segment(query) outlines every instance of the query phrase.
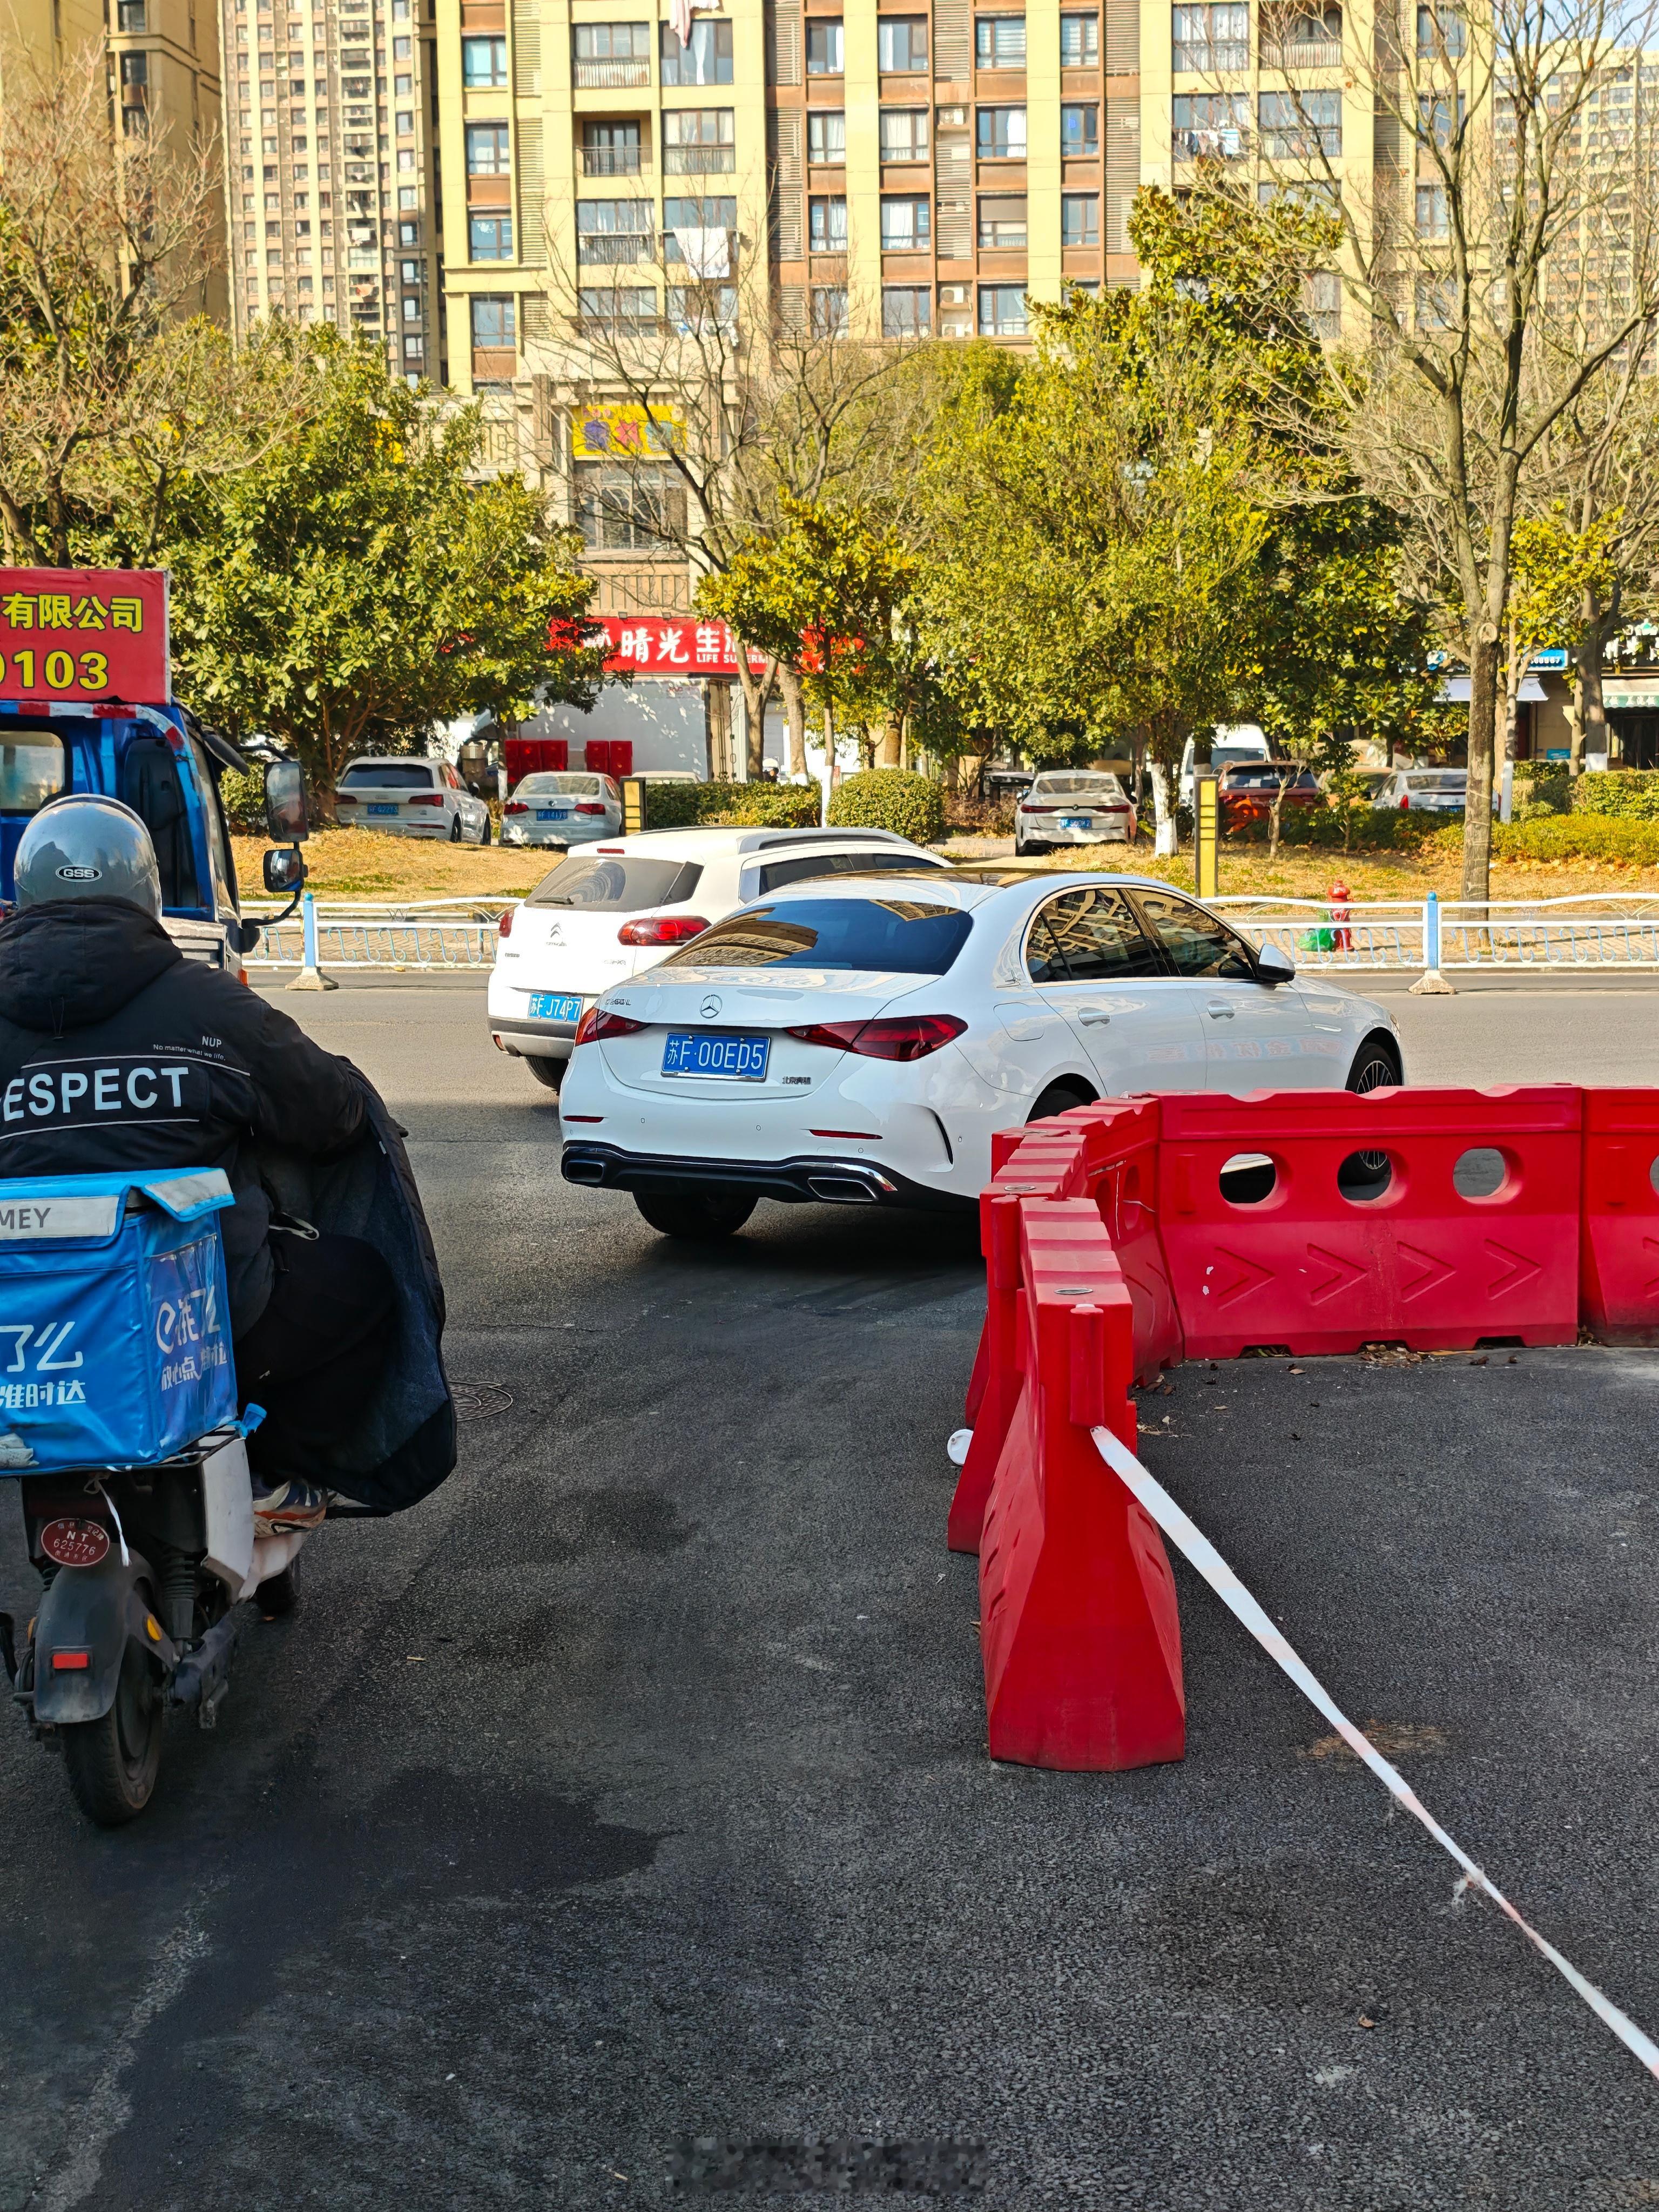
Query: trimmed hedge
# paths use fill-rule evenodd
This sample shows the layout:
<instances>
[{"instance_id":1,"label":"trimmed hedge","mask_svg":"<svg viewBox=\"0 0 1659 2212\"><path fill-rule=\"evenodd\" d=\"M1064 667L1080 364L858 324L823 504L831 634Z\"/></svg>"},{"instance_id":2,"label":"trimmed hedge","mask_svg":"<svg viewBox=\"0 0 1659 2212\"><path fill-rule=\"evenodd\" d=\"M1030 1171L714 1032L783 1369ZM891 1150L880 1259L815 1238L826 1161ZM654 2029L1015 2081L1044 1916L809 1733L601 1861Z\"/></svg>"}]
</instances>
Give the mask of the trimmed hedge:
<instances>
[{"instance_id":1,"label":"trimmed hedge","mask_svg":"<svg viewBox=\"0 0 1659 2212\"><path fill-rule=\"evenodd\" d=\"M860 771L843 779L830 798L829 823L838 828L870 827L890 830L923 846L943 838L945 830L944 791L940 784L927 777L896 768Z\"/></svg>"},{"instance_id":2,"label":"trimmed hedge","mask_svg":"<svg viewBox=\"0 0 1659 2212\"><path fill-rule=\"evenodd\" d=\"M646 781L646 823L652 830L696 825L795 828L817 826L820 816L821 795L817 785L719 782L694 783Z\"/></svg>"},{"instance_id":3,"label":"trimmed hedge","mask_svg":"<svg viewBox=\"0 0 1659 2212\"><path fill-rule=\"evenodd\" d=\"M1585 775L1572 780L1571 801L1574 812L1594 817L1659 821L1659 770L1616 770Z\"/></svg>"},{"instance_id":4,"label":"trimmed hedge","mask_svg":"<svg viewBox=\"0 0 1659 2212\"><path fill-rule=\"evenodd\" d=\"M1581 813L1564 815L1544 811L1507 825L1493 822L1492 854L1498 861L1565 861L1582 860L1636 866L1659 866L1659 822ZM1455 855L1462 852L1463 830L1461 818L1437 830L1425 850L1437 854Z\"/></svg>"},{"instance_id":5,"label":"trimmed hedge","mask_svg":"<svg viewBox=\"0 0 1659 2212\"><path fill-rule=\"evenodd\" d=\"M1329 805L1316 808L1285 808L1281 821L1280 844L1356 853L1388 851L1416 852L1442 817L1430 817L1422 812L1358 805L1346 811ZM1266 843L1269 831L1265 821L1252 831L1251 842Z\"/></svg>"}]
</instances>

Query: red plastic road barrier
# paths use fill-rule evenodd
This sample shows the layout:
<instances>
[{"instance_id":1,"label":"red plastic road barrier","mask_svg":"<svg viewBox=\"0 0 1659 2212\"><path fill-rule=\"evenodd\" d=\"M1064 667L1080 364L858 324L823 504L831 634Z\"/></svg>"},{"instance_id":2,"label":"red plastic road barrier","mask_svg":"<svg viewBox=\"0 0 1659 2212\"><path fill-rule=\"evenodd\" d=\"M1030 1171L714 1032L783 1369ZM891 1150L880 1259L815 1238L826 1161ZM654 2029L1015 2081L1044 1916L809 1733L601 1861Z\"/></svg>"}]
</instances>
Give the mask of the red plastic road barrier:
<instances>
[{"instance_id":1,"label":"red plastic road barrier","mask_svg":"<svg viewBox=\"0 0 1659 2212\"><path fill-rule=\"evenodd\" d=\"M1352 1353L1370 1340L1401 1341L1417 1350L1454 1350L1496 1338L1536 1345L1574 1342L1577 1332L1581 1093L1566 1085L1471 1091L1382 1090L1361 1097L1343 1091L1161 1096L1158 1222L1189 1358L1229 1358L1267 1345L1300 1354ZM1223 1195L1221 1170L1237 1154L1269 1156L1276 1175L1271 1193L1253 1204ZM1467 1153L1500 1154L1504 1177L1489 1196L1463 1196L1454 1186L1454 1170Z\"/></svg>"},{"instance_id":2,"label":"red plastic road barrier","mask_svg":"<svg viewBox=\"0 0 1659 2212\"><path fill-rule=\"evenodd\" d=\"M1064 1771L1117 1770L1181 1758L1184 1748L1184 1706L1178 1617L1171 1571L1156 1525L1124 1486L1103 1468L1089 1431L1104 1425L1134 1449L1133 1307L1107 1230L1090 1200L1003 1200L1016 1221L1021 1387L995 1470L984 1522L980 1573L981 1638L991 1756Z\"/></svg>"},{"instance_id":3,"label":"red plastic road barrier","mask_svg":"<svg viewBox=\"0 0 1659 2212\"><path fill-rule=\"evenodd\" d=\"M1659 1090L1590 1090L1584 1092L1580 1305L1581 1318L1597 1337L1610 1343L1647 1344L1659 1343L1659 1192L1654 1188L1653 1171L1659 1157Z\"/></svg>"}]
</instances>

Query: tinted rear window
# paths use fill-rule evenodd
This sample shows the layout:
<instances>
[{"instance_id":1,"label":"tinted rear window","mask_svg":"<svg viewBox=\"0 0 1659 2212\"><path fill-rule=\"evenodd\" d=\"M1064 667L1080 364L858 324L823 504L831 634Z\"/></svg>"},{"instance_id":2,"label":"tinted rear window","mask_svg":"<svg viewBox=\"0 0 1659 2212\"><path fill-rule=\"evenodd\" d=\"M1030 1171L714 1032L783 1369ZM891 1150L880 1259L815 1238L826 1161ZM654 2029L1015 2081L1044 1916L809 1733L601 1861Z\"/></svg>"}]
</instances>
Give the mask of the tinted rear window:
<instances>
[{"instance_id":1,"label":"tinted rear window","mask_svg":"<svg viewBox=\"0 0 1659 2212\"><path fill-rule=\"evenodd\" d=\"M585 797L603 796L604 786L596 774L568 772L538 772L524 777L515 787L515 796L556 793Z\"/></svg>"},{"instance_id":2,"label":"tinted rear window","mask_svg":"<svg viewBox=\"0 0 1659 2212\"><path fill-rule=\"evenodd\" d=\"M1032 796L1084 796L1103 799L1116 799L1123 795L1121 782L1115 775L1097 772L1067 775L1047 775L1039 778L1033 787Z\"/></svg>"},{"instance_id":3,"label":"tinted rear window","mask_svg":"<svg viewBox=\"0 0 1659 2212\"><path fill-rule=\"evenodd\" d=\"M541 881L525 903L532 908L565 907L590 910L635 911L682 902L690 896L702 876L701 866L665 859L629 856L602 857L591 854L569 856Z\"/></svg>"},{"instance_id":4,"label":"tinted rear window","mask_svg":"<svg viewBox=\"0 0 1659 2212\"><path fill-rule=\"evenodd\" d=\"M806 854L769 864L762 869L757 890L763 896L796 882L834 875L925 872L931 864L912 854L877 852L831 854Z\"/></svg>"},{"instance_id":5,"label":"tinted rear window","mask_svg":"<svg viewBox=\"0 0 1659 2212\"><path fill-rule=\"evenodd\" d=\"M364 763L349 768L340 780L340 787L425 790L433 788L434 773L430 764L393 764Z\"/></svg>"},{"instance_id":6,"label":"tinted rear window","mask_svg":"<svg viewBox=\"0 0 1659 2212\"><path fill-rule=\"evenodd\" d=\"M816 902L805 899L750 909L718 924L661 964L665 967L781 967L939 975L948 971L969 933L972 918L958 908L897 897Z\"/></svg>"}]
</instances>

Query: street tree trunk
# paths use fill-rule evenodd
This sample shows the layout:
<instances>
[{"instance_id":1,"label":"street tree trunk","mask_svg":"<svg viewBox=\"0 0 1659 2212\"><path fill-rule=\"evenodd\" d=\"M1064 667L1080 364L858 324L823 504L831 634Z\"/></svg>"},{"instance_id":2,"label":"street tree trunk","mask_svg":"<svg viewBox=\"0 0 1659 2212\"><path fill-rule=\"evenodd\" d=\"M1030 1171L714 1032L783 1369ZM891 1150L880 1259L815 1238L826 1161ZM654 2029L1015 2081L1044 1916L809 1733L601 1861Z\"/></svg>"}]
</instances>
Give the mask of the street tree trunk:
<instances>
[{"instance_id":1,"label":"street tree trunk","mask_svg":"<svg viewBox=\"0 0 1659 2212\"><path fill-rule=\"evenodd\" d=\"M1499 642L1495 635L1479 638L1470 656L1471 691L1468 730L1466 807L1461 898L1482 906L1489 896L1492 839L1492 802L1498 704Z\"/></svg>"},{"instance_id":2,"label":"street tree trunk","mask_svg":"<svg viewBox=\"0 0 1659 2212\"><path fill-rule=\"evenodd\" d=\"M1583 627L1574 650L1574 707L1570 717L1570 776L1582 775L1585 753L1609 753L1603 690L1603 654L1607 639L1617 625L1619 593L1615 592L1613 605L1604 610L1593 586L1585 590L1583 604Z\"/></svg>"},{"instance_id":3,"label":"street tree trunk","mask_svg":"<svg viewBox=\"0 0 1659 2212\"><path fill-rule=\"evenodd\" d=\"M1158 855L1172 856L1178 849L1178 827L1172 801L1170 770L1167 763L1154 757L1147 763L1153 796L1155 831L1154 850Z\"/></svg>"},{"instance_id":4,"label":"street tree trunk","mask_svg":"<svg viewBox=\"0 0 1659 2212\"><path fill-rule=\"evenodd\" d=\"M787 721L788 749L788 772L792 781L805 781L810 779L805 750L805 726L804 701L798 673L781 664L777 665L777 677Z\"/></svg>"}]
</instances>

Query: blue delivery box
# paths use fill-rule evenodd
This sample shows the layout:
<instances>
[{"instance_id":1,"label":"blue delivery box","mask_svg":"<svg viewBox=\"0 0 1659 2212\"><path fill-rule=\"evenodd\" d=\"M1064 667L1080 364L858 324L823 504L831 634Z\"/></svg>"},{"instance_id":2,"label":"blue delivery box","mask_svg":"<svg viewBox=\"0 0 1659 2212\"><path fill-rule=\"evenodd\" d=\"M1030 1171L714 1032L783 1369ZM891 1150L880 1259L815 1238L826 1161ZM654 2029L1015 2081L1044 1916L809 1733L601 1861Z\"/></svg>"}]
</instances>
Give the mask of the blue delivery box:
<instances>
[{"instance_id":1,"label":"blue delivery box","mask_svg":"<svg viewBox=\"0 0 1659 2212\"><path fill-rule=\"evenodd\" d=\"M236 1418L236 1393L223 1257L216 1212L234 1202L227 1176L218 1169L0 1180L0 1474L155 1463Z\"/></svg>"}]
</instances>

